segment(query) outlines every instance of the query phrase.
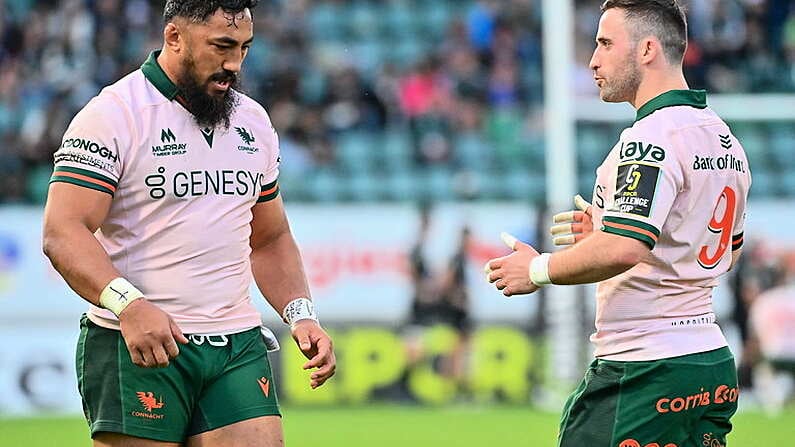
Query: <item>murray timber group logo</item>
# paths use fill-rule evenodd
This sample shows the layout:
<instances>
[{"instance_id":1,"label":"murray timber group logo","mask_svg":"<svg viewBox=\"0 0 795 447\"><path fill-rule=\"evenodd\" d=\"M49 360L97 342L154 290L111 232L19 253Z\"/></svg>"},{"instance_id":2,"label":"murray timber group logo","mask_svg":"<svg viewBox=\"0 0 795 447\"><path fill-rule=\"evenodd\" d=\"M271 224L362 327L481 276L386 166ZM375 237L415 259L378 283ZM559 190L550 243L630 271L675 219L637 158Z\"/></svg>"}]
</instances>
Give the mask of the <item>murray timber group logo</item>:
<instances>
[{"instance_id":1,"label":"murray timber group logo","mask_svg":"<svg viewBox=\"0 0 795 447\"><path fill-rule=\"evenodd\" d=\"M146 412L138 411L131 411L132 416L153 419L163 419L166 415L153 413L153 410L163 408L165 404L161 395L158 401L153 392L142 392L140 391L136 393L138 400Z\"/></svg>"},{"instance_id":2,"label":"murray timber group logo","mask_svg":"<svg viewBox=\"0 0 795 447\"><path fill-rule=\"evenodd\" d=\"M249 153L254 153L259 151L259 148L251 146L256 140L253 133L249 132L246 128L240 127L235 127L236 131L245 145L238 146L238 150Z\"/></svg>"},{"instance_id":3,"label":"murray timber group logo","mask_svg":"<svg viewBox=\"0 0 795 447\"><path fill-rule=\"evenodd\" d=\"M162 128L160 134L161 145L152 145L152 154L157 157L180 155L187 153L187 143L179 143L175 134L170 128Z\"/></svg>"}]
</instances>

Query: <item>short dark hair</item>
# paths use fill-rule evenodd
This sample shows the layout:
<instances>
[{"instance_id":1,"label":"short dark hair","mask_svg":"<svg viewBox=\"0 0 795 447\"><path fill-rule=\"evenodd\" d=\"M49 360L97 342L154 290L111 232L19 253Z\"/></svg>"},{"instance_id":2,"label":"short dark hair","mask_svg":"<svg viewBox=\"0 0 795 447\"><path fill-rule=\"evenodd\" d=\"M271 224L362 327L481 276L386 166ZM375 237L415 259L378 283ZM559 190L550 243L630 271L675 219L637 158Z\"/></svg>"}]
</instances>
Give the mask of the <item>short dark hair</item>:
<instances>
[{"instance_id":1,"label":"short dark hair","mask_svg":"<svg viewBox=\"0 0 795 447\"><path fill-rule=\"evenodd\" d=\"M652 34L661 42L664 54L669 64L681 62L687 47L687 23L684 10L677 0L606 0L601 7L602 12L615 8L624 10L628 21L634 22L629 33L637 40Z\"/></svg>"},{"instance_id":2,"label":"short dark hair","mask_svg":"<svg viewBox=\"0 0 795 447\"><path fill-rule=\"evenodd\" d=\"M233 13L237 13L241 12L247 8L252 9L257 6L258 0L167 0L164 9L163 15L165 22L170 22L176 17L182 17L194 22L204 22L220 8L226 12Z\"/></svg>"}]
</instances>

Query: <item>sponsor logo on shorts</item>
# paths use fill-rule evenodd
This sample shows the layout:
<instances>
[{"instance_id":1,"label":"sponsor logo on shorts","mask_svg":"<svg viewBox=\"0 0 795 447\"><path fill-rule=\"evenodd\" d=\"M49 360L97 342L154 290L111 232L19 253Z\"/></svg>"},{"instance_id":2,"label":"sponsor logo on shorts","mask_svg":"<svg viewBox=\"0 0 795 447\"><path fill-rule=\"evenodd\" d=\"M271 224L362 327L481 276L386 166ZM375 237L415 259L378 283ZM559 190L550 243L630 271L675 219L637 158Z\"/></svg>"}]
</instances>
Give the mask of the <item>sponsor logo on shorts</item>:
<instances>
[{"instance_id":1,"label":"sponsor logo on shorts","mask_svg":"<svg viewBox=\"0 0 795 447\"><path fill-rule=\"evenodd\" d=\"M714 404L721 404L727 402L736 402L738 398L739 394L739 387L730 387L726 385L721 385L716 388L714 395Z\"/></svg>"},{"instance_id":2,"label":"sponsor logo on shorts","mask_svg":"<svg viewBox=\"0 0 795 447\"><path fill-rule=\"evenodd\" d=\"M618 447L679 447L673 443L668 443L663 445L659 443L655 442L650 443L643 445L635 439L627 439L618 444Z\"/></svg>"},{"instance_id":3,"label":"sponsor logo on shorts","mask_svg":"<svg viewBox=\"0 0 795 447\"><path fill-rule=\"evenodd\" d=\"M270 382L267 377L262 377L257 380L257 381L265 397L269 397L270 386Z\"/></svg>"},{"instance_id":4,"label":"sponsor logo on shorts","mask_svg":"<svg viewBox=\"0 0 795 447\"><path fill-rule=\"evenodd\" d=\"M712 434L714 433L705 433L702 438L702 445L705 447L725 447L725 444L721 443L719 439Z\"/></svg>"},{"instance_id":5,"label":"sponsor logo on shorts","mask_svg":"<svg viewBox=\"0 0 795 447\"><path fill-rule=\"evenodd\" d=\"M727 385L719 385L712 394L702 387L699 392L689 396L669 398L670 397L664 397L657 400L655 407L658 413L662 414L672 412L676 413L689 410L695 408L715 404L722 404L728 402L732 403L737 401L740 389L736 387L732 388Z\"/></svg>"},{"instance_id":6,"label":"sponsor logo on shorts","mask_svg":"<svg viewBox=\"0 0 795 447\"><path fill-rule=\"evenodd\" d=\"M166 415L154 413L153 410L163 408L165 404L161 395L158 401L153 392L139 392L136 393L137 397L143 408L146 412L139 411L135 410L131 412L132 416L158 420L163 419Z\"/></svg>"}]
</instances>

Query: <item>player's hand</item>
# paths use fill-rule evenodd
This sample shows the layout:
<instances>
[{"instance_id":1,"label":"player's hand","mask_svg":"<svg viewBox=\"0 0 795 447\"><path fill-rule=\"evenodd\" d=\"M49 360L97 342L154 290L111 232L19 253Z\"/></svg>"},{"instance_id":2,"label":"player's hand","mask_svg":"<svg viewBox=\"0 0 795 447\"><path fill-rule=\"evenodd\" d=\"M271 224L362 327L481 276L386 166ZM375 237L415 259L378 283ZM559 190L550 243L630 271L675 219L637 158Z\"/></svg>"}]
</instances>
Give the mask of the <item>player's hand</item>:
<instances>
[{"instance_id":1,"label":"player's hand","mask_svg":"<svg viewBox=\"0 0 795 447\"><path fill-rule=\"evenodd\" d=\"M519 294L531 294L540 288L530 280L529 268L531 260L540 254L533 247L518 240L513 236L507 233L501 233L502 241L514 251L509 255L488 261L485 268L487 275L487 280L491 283L507 297Z\"/></svg>"},{"instance_id":2,"label":"player's hand","mask_svg":"<svg viewBox=\"0 0 795 447\"><path fill-rule=\"evenodd\" d=\"M119 315L121 331L133 363L141 367L152 368L169 366L169 360L175 358L179 353L178 343L187 344L188 340L170 316L158 307L142 297L130 303Z\"/></svg>"},{"instance_id":3,"label":"player's hand","mask_svg":"<svg viewBox=\"0 0 795 447\"><path fill-rule=\"evenodd\" d=\"M326 380L334 375L336 368L336 361L333 349L332 341L328 335L322 328L317 321L309 319L304 319L294 323L292 331L292 335L302 353L309 359L303 366L303 370L317 369L311 373L310 380L310 386L314 389L324 384Z\"/></svg>"},{"instance_id":4,"label":"player's hand","mask_svg":"<svg viewBox=\"0 0 795 447\"><path fill-rule=\"evenodd\" d=\"M553 237L554 246L567 246L578 242L589 235L593 232L592 211L593 209L590 203L584 200L580 195L575 195L574 202L577 210L570 211L559 213L553 216L553 221L554 225L550 227L550 232Z\"/></svg>"}]
</instances>

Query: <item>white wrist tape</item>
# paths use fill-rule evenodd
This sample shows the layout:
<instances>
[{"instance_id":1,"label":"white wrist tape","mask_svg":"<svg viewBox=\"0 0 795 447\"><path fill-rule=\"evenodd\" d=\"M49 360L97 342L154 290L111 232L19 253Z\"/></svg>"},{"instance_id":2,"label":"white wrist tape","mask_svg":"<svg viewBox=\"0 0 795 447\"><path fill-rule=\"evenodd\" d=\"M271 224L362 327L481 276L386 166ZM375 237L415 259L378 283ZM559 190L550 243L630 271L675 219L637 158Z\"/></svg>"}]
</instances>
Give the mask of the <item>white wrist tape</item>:
<instances>
[{"instance_id":1,"label":"white wrist tape","mask_svg":"<svg viewBox=\"0 0 795 447\"><path fill-rule=\"evenodd\" d=\"M289 302L285 307L283 311L283 315L284 321L292 327L298 321L308 319L318 321L318 318L314 308L313 302L307 298L298 298Z\"/></svg>"},{"instance_id":2,"label":"white wrist tape","mask_svg":"<svg viewBox=\"0 0 795 447\"><path fill-rule=\"evenodd\" d=\"M531 282L538 286L542 286L553 283L552 282L549 276L549 262L551 255L550 253L543 253L532 259L529 270Z\"/></svg>"},{"instance_id":3,"label":"white wrist tape","mask_svg":"<svg viewBox=\"0 0 795 447\"><path fill-rule=\"evenodd\" d=\"M120 276L111 281L102 291L100 295L100 305L114 313L118 317L125 308L136 299L143 298L144 294L125 279Z\"/></svg>"}]
</instances>

